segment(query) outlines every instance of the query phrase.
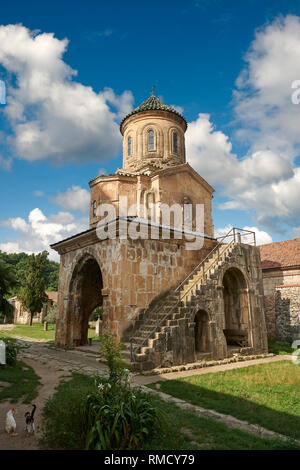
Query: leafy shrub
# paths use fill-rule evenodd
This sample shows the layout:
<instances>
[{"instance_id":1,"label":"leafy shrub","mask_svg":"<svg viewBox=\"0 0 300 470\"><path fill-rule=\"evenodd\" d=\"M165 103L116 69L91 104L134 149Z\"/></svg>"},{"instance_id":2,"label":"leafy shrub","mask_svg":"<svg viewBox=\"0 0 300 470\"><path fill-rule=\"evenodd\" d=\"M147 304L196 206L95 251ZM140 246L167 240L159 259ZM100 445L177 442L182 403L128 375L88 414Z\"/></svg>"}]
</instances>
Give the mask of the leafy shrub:
<instances>
[{"instance_id":1,"label":"leafy shrub","mask_svg":"<svg viewBox=\"0 0 300 470\"><path fill-rule=\"evenodd\" d=\"M109 368L109 377L104 379L99 377L92 378L73 373L72 381L60 384L57 393L47 401L43 412L44 420L42 428L43 433L42 442L50 445L54 448L69 449L124 449L141 448L147 437L153 434L161 428L161 417L150 396L131 386L131 379L129 370L124 368L122 359L121 346L112 335L105 334L102 338L102 351Z\"/></svg>"},{"instance_id":2,"label":"leafy shrub","mask_svg":"<svg viewBox=\"0 0 300 470\"><path fill-rule=\"evenodd\" d=\"M3 338L1 335L0 340L3 340L6 346L6 364L9 366L13 366L16 364L17 360L17 356L20 350L28 348L25 346L18 345L16 339L11 338L3 336Z\"/></svg>"},{"instance_id":3,"label":"leafy shrub","mask_svg":"<svg viewBox=\"0 0 300 470\"><path fill-rule=\"evenodd\" d=\"M87 396L82 405L82 414L85 419L85 426L88 431L86 439L86 449L93 450L128 449L141 447L149 435L151 435L158 429L158 413L149 396L141 392L137 388L132 388L125 382L121 385L117 385L111 386L109 381L102 381L98 386L97 390Z\"/></svg>"},{"instance_id":4,"label":"leafy shrub","mask_svg":"<svg viewBox=\"0 0 300 470\"><path fill-rule=\"evenodd\" d=\"M97 306L93 311L89 319L91 321L97 321L100 317L100 320L102 320L103 312L103 307L101 306Z\"/></svg>"},{"instance_id":5,"label":"leafy shrub","mask_svg":"<svg viewBox=\"0 0 300 470\"><path fill-rule=\"evenodd\" d=\"M102 337L102 353L109 368L109 378L95 382L95 390L85 398L82 404L81 412L84 419L84 425L88 431L86 441L86 449L95 450L121 449L136 448L141 446L147 437L159 427L159 415L149 396L138 389L131 387L129 370L123 367L122 351L122 344L118 342L116 336L105 333Z\"/></svg>"},{"instance_id":6,"label":"leafy shrub","mask_svg":"<svg viewBox=\"0 0 300 470\"><path fill-rule=\"evenodd\" d=\"M44 320L51 324L55 324L56 322L57 315L57 311L58 309L57 304L54 303L50 308Z\"/></svg>"}]
</instances>

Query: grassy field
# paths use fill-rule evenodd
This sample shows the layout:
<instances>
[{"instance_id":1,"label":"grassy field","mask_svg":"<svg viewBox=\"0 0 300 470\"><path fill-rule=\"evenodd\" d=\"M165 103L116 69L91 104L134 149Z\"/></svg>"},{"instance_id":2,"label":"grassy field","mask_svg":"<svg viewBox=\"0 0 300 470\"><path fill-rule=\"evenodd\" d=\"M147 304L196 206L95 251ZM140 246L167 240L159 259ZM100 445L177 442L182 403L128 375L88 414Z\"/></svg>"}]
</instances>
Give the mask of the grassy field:
<instances>
[{"instance_id":1,"label":"grassy field","mask_svg":"<svg viewBox=\"0 0 300 470\"><path fill-rule=\"evenodd\" d=\"M162 414L160 434L150 436L144 449L155 450L193 450L197 449L208 450L242 450L249 450L300 449L294 443L263 439L236 429L230 429L220 422L204 417L199 417L188 411L182 410L174 404L165 402L155 396L152 401ZM44 442L54 448L75 449L83 448L84 444L80 439L80 420L78 409L81 397L86 396L92 389L94 379L81 374L74 373L71 380L61 382L55 395L49 399L44 410L44 422L49 421L47 438ZM64 405L68 403L68 408Z\"/></svg>"},{"instance_id":2,"label":"grassy field","mask_svg":"<svg viewBox=\"0 0 300 470\"><path fill-rule=\"evenodd\" d=\"M17 337L15 336L27 338L38 339L46 341L54 341L55 337L55 324L48 324L48 331L44 331L44 325L42 324L36 323L31 326L24 324L16 324L13 329L0 331L0 338L2 336ZM88 336L90 338L95 338L95 329L89 329Z\"/></svg>"},{"instance_id":3,"label":"grassy field","mask_svg":"<svg viewBox=\"0 0 300 470\"><path fill-rule=\"evenodd\" d=\"M21 361L17 361L16 365L11 367L5 366L7 367L0 366L0 402L8 399L11 403L15 403L21 399L23 399L23 403L30 403L38 394L37 389L40 384L39 378L31 367Z\"/></svg>"},{"instance_id":4,"label":"grassy field","mask_svg":"<svg viewBox=\"0 0 300 470\"><path fill-rule=\"evenodd\" d=\"M241 369L230 370L222 372L191 376L174 380L161 381L161 391L182 399L193 404L212 409L243 419L255 424L259 424L266 428L283 434L289 437L300 439L300 401L299 397L300 383L300 366L294 364L290 361L281 361L275 363L261 364ZM154 388L153 383L150 387Z\"/></svg>"}]
</instances>

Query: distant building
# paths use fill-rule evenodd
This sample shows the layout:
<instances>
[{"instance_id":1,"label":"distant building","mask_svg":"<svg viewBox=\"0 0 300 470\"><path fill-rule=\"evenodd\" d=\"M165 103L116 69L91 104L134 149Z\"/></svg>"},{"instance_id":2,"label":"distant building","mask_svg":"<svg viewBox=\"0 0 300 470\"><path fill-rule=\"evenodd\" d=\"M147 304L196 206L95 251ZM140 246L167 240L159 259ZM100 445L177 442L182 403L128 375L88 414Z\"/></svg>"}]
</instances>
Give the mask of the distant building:
<instances>
[{"instance_id":1,"label":"distant building","mask_svg":"<svg viewBox=\"0 0 300 470\"><path fill-rule=\"evenodd\" d=\"M44 301L43 307L40 313L35 313L33 317L33 323L40 323L44 321L44 319L48 313L50 308L54 303L57 304L58 296L58 292L54 291L45 291L48 299L45 303ZM30 313L24 309L21 302L19 301L17 297L13 297L7 300L14 306L14 323L23 324L28 324L30 317Z\"/></svg>"},{"instance_id":2,"label":"distant building","mask_svg":"<svg viewBox=\"0 0 300 470\"><path fill-rule=\"evenodd\" d=\"M300 238L273 243L260 246L261 257L263 276L265 311L267 330L269 339L276 339L283 342L291 342L295 339L300 339Z\"/></svg>"}]
</instances>

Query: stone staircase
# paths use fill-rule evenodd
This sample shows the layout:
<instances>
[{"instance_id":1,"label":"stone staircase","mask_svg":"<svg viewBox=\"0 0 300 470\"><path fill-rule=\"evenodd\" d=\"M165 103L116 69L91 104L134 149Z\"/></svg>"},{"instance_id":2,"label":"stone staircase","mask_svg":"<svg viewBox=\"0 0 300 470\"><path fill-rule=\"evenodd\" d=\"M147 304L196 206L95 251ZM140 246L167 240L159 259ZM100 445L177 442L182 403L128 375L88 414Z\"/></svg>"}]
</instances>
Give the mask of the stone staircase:
<instances>
[{"instance_id":1,"label":"stone staircase","mask_svg":"<svg viewBox=\"0 0 300 470\"><path fill-rule=\"evenodd\" d=\"M232 242L228 244L219 243L216 246L196 269L175 289L168 294L165 299L160 302L154 307L147 309L142 315L143 321L139 320L140 327L132 332L132 336L130 340L131 344L127 342L124 356L127 360L131 359L131 365L138 369L145 370L152 369L158 365L153 359L153 354L155 350L159 350L161 340L172 327L178 326L180 322L189 320L189 314L198 297L202 295L208 286L214 286L218 277L219 272L225 262L229 262L234 250L240 249L240 243Z\"/></svg>"}]
</instances>

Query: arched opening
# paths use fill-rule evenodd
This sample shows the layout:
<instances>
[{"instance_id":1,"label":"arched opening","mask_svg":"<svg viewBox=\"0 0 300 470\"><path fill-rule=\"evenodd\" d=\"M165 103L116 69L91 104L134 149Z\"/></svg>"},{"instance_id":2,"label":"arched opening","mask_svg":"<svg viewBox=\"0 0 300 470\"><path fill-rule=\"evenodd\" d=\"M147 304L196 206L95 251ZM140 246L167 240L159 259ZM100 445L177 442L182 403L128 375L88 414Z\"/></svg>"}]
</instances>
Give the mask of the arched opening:
<instances>
[{"instance_id":1,"label":"arched opening","mask_svg":"<svg viewBox=\"0 0 300 470\"><path fill-rule=\"evenodd\" d=\"M195 325L195 353L206 353L210 352L210 344L208 314L203 310L199 310L196 314L194 319Z\"/></svg>"},{"instance_id":2,"label":"arched opening","mask_svg":"<svg viewBox=\"0 0 300 470\"><path fill-rule=\"evenodd\" d=\"M178 136L176 132L174 132L173 135L173 152L177 154L178 152Z\"/></svg>"},{"instance_id":3,"label":"arched opening","mask_svg":"<svg viewBox=\"0 0 300 470\"><path fill-rule=\"evenodd\" d=\"M224 312L225 316L225 326L224 333L226 340L228 346L236 347L237 346L243 347L248 346L249 326L249 304L247 286L246 280L241 271L235 268L230 268L225 273L223 279Z\"/></svg>"},{"instance_id":4,"label":"arched opening","mask_svg":"<svg viewBox=\"0 0 300 470\"><path fill-rule=\"evenodd\" d=\"M76 346L87 344L88 340L88 332L89 318L96 307L101 306L103 302L102 293L103 283L101 271L97 261L93 258L89 258L75 268L70 285L69 294L71 298L70 307L69 324L70 343Z\"/></svg>"}]
</instances>

